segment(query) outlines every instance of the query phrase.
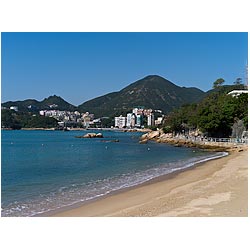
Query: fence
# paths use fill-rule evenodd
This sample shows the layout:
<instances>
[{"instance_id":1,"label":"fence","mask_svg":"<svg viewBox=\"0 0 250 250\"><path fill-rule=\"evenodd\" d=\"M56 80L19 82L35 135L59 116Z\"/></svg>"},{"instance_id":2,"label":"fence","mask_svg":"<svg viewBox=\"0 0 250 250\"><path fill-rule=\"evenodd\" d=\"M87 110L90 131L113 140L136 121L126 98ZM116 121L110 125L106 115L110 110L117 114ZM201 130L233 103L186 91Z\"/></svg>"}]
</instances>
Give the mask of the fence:
<instances>
[{"instance_id":1,"label":"fence","mask_svg":"<svg viewBox=\"0 0 250 250\"><path fill-rule=\"evenodd\" d=\"M248 143L248 139L244 138L207 138L207 141L216 142L232 143L242 144L246 144Z\"/></svg>"},{"instance_id":2,"label":"fence","mask_svg":"<svg viewBox=\"0 0 250 250\"><path fill-rule=\"evenodd\" d=\"M192 136L188 136L180 135L176 137L180 139L185 139L189 141L196 142L215 142L226 143L243 144L248 144L248 138L220 138L206 137L196 136L198 137Z\"/></svg>"}]
</instances>

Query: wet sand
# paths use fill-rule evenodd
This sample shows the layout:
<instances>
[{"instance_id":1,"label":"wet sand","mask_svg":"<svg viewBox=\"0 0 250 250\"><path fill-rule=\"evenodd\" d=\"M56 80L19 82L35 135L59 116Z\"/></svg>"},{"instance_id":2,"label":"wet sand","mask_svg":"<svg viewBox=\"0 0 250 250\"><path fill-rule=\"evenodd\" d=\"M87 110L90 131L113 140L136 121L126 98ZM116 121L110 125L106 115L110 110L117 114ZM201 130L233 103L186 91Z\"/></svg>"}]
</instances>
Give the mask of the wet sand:
<instances>
[{"instance_id":1,"label":"wet sand","mask_svg":"<svg viewBox=\"0 0 250 250\"><path fill-rule=\"evenodd\" d=\"M159 179L150 183L114 194L75 208L71 208L51 216L68 217L92 217L90 216L101 217L111 216L120 217L159 216L176 217L180 216L189 217L194 217L198 216L207 217L211 216L232 217L243 217L248 216L248 150L241 152L231 152L229 156L203 163L192 169L180 173L171 178L163 180Z\"/></svg>"}]
</instances>

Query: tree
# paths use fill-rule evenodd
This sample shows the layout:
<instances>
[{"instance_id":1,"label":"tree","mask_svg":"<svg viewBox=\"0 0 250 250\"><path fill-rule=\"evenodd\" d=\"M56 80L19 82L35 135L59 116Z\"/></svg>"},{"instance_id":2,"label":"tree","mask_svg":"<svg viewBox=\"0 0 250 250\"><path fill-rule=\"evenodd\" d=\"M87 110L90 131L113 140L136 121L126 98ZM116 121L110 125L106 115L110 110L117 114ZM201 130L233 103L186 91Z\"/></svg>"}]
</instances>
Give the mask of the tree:
<instances>
[{"instance_id":1,"label":"tree","mask_svg":"<svg viewBox=\"0 0 250 250\"><path fill-rule=\"evenodd\" d=\"M2 110L1 119L1 126L2 128L17 129L21 129L21 125L18 119L16 112L11 110Z\"/></svg>"},{"instance_id":2,"label":"tree","mask_svg":"<svg viewBox=\"0 0 250 250\"><path fill-rule=\"evenodd\" d=\"M58 123L56 122L59 122L55 119L51 117L45 117L38 115L34 115L24 112L17 112L10 110L2 110L1 125L2 128L18 129L25 128L52 128L57 127Z\"/></svg>"},{"instance_id":3,"label":"tree","mask_svg":"<svg viewBox=\"0 0 250 250\"><path fill-rule=\"evenodd\" d=\"M239 127L241 132L244 125L247 129L248 121L248 94L242 94L236 98L231 96L232 95L227 95L228 91L214 91L200 102L197 104L185 105L169 114L164 120L163 126L167 129L165 130L168 131L179 133L190 130L199 129L204 133L209 136L214 137L229 137L232 133L233 125L236 120L241 120L241 124L235 124Z\"/></svg>"},{"instance_id":4,"label":"tree","mask_svg":"<svg viewBox=\"0 0 250 250\"><path fill-rule=\"evenodd\" d=\"M239 85L242 84L242 78L237 78L234 83L235 85Z\"/></svg>"},{"instance_id":5,"label":"tree","mask_svg":"<svg viewBox=\"0 0 250 250\"><path fill-rule=\"evenodd\" d=\"M29 128L52 128L57 127L58 123L57 123L58 121L54 118L50 117L46 117L38 115L37 116L23 115L20 119L22 127Z\"/></svg>"},{"instance_id":6,"label":"tree","mask_svg":"<svg viewBox=\"0 0 250 250\"><path fill-rule=\"evenodd\" d=\"M188 104L184 105L180 108L175 110L165 117L163 126L165 127L167 131L169 131L179 133L186 132L193 129L197 127L197 104Z\"/></svg>"},{"instance_id":7,"label":"tree","mask_svg":"<svg viewBox=\"0 0 250 250\"><path fill-rule=\"evenodd\" d=\"M213 88L217 88L221 86L222 86L222 84L226 81L222 78L220 78L216 80L213 84Z\"/></svg>"}]
</instances>

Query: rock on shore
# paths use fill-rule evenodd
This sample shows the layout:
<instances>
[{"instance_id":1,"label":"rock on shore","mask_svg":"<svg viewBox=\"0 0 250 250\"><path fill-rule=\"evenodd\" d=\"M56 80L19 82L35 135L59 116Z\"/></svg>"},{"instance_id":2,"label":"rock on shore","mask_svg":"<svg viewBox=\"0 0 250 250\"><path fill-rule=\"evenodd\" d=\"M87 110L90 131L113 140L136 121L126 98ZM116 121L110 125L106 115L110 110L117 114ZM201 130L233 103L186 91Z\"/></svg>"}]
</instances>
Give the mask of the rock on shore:
<instances>
[{"instance_id":1,"label":"rock on shore","mask_svg":"<svg viewBox=\"0 0 250 250\"><path fill-rule=\"evenodd\" d=\"M158 138L160 135L160 131L156 130L158 131L151 131L147 133L142 135L140 138L140 142L138 143L147 143L148 140L153 140L151 139Z\"/></svg>"},{"instance_id":2,"label":"rock on shore","mask_svg":"<svg viewBox=\"0 0 250 250\"><path fill-rule=\"evenodd\" d=\"M94 133L88 133L82 136L76 136L76 138L103 138L103 137L102 133L96 133L98 134Z\"/></svg>"},{"instance_id":3,"label":"rock on shore","mask_svg":"<svg viewBox=\"0 0 250 250\"><path fill-rule=\"evenodd\" d=\"M245 149L247 149L247 145L238 145L234 143L222 142L215 142L196 140L187 139L174 137L171 133L165 134L162 129L155 131L153 131L149 132L141 136L140 139L139 143L143 144L148 142L148 140L153 140L159 143L167 143L177 147L183 147L181 146L188 147L194 147L208 150L213 151L242 151Z\"/></svg>"}]
</instances>

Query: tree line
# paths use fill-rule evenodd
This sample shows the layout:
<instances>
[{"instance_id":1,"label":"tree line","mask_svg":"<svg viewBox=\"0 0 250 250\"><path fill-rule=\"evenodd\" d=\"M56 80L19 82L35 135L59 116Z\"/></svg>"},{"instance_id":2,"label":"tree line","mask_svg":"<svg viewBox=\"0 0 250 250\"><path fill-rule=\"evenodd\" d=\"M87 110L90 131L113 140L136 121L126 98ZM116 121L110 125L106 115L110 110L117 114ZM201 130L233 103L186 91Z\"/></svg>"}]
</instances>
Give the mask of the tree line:
<instances>
[{"instance_id":1,"label":"tree line","mask_svg":"<svg viewBox=\"0 0 250 250\"><path fill-rule=\"evenodd\" d=\"M222 86L224 79L218 79L214 84L214 90L200 102L196 104L190 104L184 105L180 108L175 110L165 117L163 126L164 132L185 133L198 129L207 136L212 137L228 137L232 135L233 128L239 124L246 129L248 126L248 94L242 94L237 97L233 97L227 93L234 89L236 84L238 89L245 89L244 85L241 84L240 79L238 79L234 86Z\"/></svg>"},{"instance_id":2,"label":"tree line","mask_svg":"<svg viewBox=\"0 0 250 250\"><path fill-rule=\"evenodd\" d=\"M57 127L57 120L51 117L46 117L34 114L31 114L23 112L16 112L12 110L2 110L1 116L1 127L7 129L11 129L32 128L52 128Z\"/></svg>"}]
</instances>

